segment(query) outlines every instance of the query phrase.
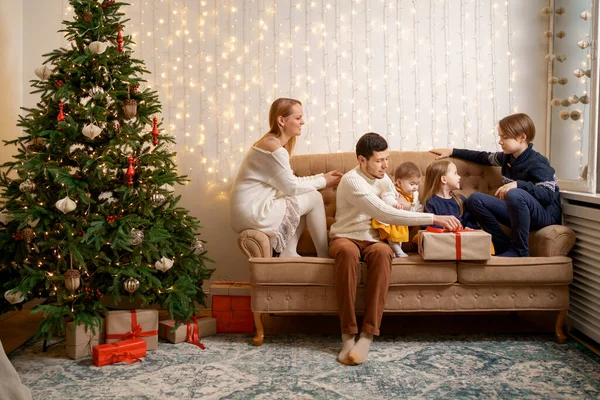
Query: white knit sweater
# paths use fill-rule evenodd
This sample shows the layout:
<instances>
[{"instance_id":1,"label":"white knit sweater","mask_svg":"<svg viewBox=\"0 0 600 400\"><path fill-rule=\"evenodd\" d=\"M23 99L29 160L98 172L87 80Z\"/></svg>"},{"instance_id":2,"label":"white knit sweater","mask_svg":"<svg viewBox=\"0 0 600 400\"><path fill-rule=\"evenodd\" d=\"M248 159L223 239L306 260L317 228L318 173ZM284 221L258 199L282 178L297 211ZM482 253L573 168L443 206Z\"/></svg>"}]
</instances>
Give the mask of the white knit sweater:
<instances>
[{"instance_id":1,"label":"white knit sweater","mask_svg":"<svg viewBox=\"0 0 600 400\"><path fill-rule=\"evenodd\" d=\"M362 173L359 165L343 176L337 189L336 200L336 211L335 222L330 229L330 238L343 237L374 242L379 241L379 235L376 230L371 227L371 219L374 218L381 222L393 225L407 226L422 225L431 225L433 221L433 214L414 212L396 209L385 203L380 197L385 192L395 191L393 183L387 174L381 179L371 179Z\"/></svg>"},{"instance_id":2,"label":"white knit sweater","mask_svg":"<svg viewBox=\"0 0 600 400\"><path fill-rule=\"evenodd\" d=\"M284 197L289 196L297 196L301 194L320 189L326 187L326 181L322 174L306 177L296 177L291 169L287 150L282 147L272 152L267 151L253 146L247 154L240 167L231 191L230 208L231 225L234 231L239 233L246 229L260 229L272 238L280 225L285 214L286 204Z\"/></svg>"}]
</instances>

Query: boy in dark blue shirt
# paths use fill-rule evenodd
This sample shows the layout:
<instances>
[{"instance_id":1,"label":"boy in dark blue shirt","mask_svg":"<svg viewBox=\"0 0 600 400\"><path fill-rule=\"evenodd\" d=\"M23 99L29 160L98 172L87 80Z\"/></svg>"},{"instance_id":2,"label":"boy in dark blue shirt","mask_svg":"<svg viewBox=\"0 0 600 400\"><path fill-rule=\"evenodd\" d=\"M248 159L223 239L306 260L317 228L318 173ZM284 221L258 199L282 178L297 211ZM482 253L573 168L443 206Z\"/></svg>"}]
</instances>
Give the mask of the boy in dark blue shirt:
<instances>
[{"instance_id":1,"label":"boy in dark blue shirt","mask_svg":"<svg viewBox=\"0 0 600 400\"><path fill-rule=\"evenodd\" d=\"M554 224L561 224L560 194L554 169L550 165L548 159L534 150L532 142L535 136L535 127L530 117L525 114L514 114L500 120L498 129L499 143L503 151L495 153L457 149L438 149L430 150L440 159L452 156L485 165L501 166L504 185L497 190L494 196L475 192L467 199L466 208L485 231L491 234L497 255L510 257L529 256L529 232ZM507 236L501 227L501 223L512 228L512 237Z\"/></svg>"}]
</instances>

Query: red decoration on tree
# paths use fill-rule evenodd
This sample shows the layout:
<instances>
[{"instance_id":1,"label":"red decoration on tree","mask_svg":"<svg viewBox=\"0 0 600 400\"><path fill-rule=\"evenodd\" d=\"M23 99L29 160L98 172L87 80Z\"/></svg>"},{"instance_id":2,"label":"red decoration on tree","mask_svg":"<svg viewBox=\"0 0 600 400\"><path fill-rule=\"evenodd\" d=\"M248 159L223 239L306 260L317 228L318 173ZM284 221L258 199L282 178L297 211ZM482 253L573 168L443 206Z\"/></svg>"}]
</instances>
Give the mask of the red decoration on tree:
<instances>
[{"instance_id":1,"label":"red decoration on tree","mask_svg":"<svg viewBox=\"0 0 600 400\"><path fill-rule=\"evenodd\" d=\"M128 186L134 185L133 184L133 176L135 175L136 171L135 167L133 165L134 163L138 163L140 159L135 159L131 156L128 157L129 163L129 165L127 170L126 175L128 178L128 183L127 181Z\"/></svg>"},{"instance_id":2,"label":"red decoration on tree","mask_svg":"<svg viewBox=\"0 0 600 400\"><path fill-rule=\"evenodd\" d=\"M122 52L123 50L123 45L124 41L121 30L121 27L119 27L118 35L117 38L118 48L118 52Z\"/></svg>"},{"instance_id":3,"label":"red decoration on tree","mask_svg":"<svg viewBox=\"0 0 600 400\"><path fill-rule=\"evenodd\" d=\"M54 85L56 89L60 88L64 83L65 82L61 80L57 80Z\"/></svg>"},{"instance_id":4,"label":"red decoration on tree","mask_svg":"<svg viewBox=\"0 0 600 400\"><path fill-rule=\"evenodd\" d=\"M121 127L119 123L120 122L115 122L114 128L115 126L115 132L118 133L120 132Z\"/></svg>"},{"instance_id":5,"label":"red decoration on tree","mask_svg":"<svg viewBox=\"0 0 600 400\"><path fill-rule=\"evenodd\" d=\"M58 105L59 107L59 113L57 117L57 121L60 122L65 120L65 118L63 110L64 105L61 101Z\"/></svg>"},{"instance_id":6,"label":"red decoration on tree","mask_svg":"<svg viewBox=\"0 0 600 400\"><path fill-rule=\"evenodd\" d=\"M101 5L104 10L111 6L115 3L115 0L105 0Z\"/></svg>"},{"instance_id":7,"label":"red decoration on tree","mask_svg":"<svg viewBox=\"0 0 600 400\"><path fill-rule=\"evenodd\" d=\"M153 120L153 127L152 132L153 140L152 142L155 147L158 143L158 139L159 131L157 125L158 120L157 117L154 117Z\"/></svg>"},{"instance_id":8,"label":"red decoration on tree","mask_svg":"<svg viewBox=\"0 0 600 400\"><path fill-rule=\"evenodd\" d=\"M139 86L139 84L135 84L135 85L129 87L129 92L134 94L138 92L140 84Z\"/></svg>"},{"instance_id":9,"label":"red decoration on tree","mask_svg":"<svg viewBox=\"0 0 600 400\"><path fill-rule=\"evenodd\" d=\"M23 240L22 235L20 231L17 231L12 234L13 239L17 241L19 241Z\"/></svg>"},{"instance_id":10,"label":"red decoration on tree","mask_svg":"<svg viewBox=\"0 0 600 400\"><path fill-rule=\"evenodd\" d=\"M106 221L110 223L114 222L121 218L122 218L122 214L118 214L120 215L108 216L106 217Z\"/></svg>"}]
</instances>

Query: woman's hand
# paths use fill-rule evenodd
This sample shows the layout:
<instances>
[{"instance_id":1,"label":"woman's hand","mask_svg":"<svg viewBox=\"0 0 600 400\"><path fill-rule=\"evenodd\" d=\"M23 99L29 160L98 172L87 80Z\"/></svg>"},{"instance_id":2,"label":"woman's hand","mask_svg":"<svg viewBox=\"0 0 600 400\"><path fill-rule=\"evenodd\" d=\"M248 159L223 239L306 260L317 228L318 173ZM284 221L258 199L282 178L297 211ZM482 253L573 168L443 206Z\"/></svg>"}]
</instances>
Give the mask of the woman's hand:
<instances>
[{"instance_id":1,"label":"woman's hand","mask_svg":"<svg viewBox=\"0 0 600 400\"><path fill-rule=\"evenodd\" d=\"M328 172L323 176L326 180L326 187L333 187L333 188L337 187L343 174L337 170L333 170Z\"/></svg>"},{"instance_id":2,"label":"woman's hand","mask_svg":"<svg viewBox=\"0 0 600 400\"><path fill-rule=\"evenodd\" d=\"M433 149L429 151L432 153L438 155L435 159L438 160L449 157L452 155L453 149Z\"/></svg>"},{"instance_id":3,"label":"woman's hand","mask_svg":"<svg viewBox=\"0 0 600 400\"><path fill-rule=\"evenodd\" d=\"M517 183L518 182L514 181L504 185L497 189L496 193L495 191L495 196L502 200L504 200L508 191L512 189L518 188L517 187Z\"/></svg>"}]
</instances>

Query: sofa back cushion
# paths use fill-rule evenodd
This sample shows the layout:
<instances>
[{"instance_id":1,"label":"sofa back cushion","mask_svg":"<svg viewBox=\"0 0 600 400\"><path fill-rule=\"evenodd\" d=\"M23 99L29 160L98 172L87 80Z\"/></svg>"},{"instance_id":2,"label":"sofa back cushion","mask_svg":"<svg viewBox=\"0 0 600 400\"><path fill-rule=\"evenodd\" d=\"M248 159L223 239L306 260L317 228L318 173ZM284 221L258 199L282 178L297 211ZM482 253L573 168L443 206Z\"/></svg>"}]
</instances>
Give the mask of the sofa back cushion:
<instances>
[{"instance_id":1,"label":"sofa back cushion","mask_svg":"<svg viewBox=\"0 0 600 400\"><path fill-rule=\"evenodd\" d=\"M327 172L334 169L344 173L357 166L358 162L354 152L346 152L342 153L296 155L291 158L291 166L297 176L308 176ZM458 159L450 159L456 164L458 172L461 177L461 192L466 198L474 191L486 193L493 195L502 184L502 179L499 167L484 166ZM435 155L429 152L390 151L388 173L392 179L397 167L404 162L413 162L419 167L423 176L419 190L421 197L424 192L423 184L426 170L428 165L435 160ZM336 190L331 188L320 190L324 200L328 229L335 220L335 214ZM298 252L303 255L315 254L315 250L309 235L305 232L299 243Z\"/></svg>"}]
</instances>

